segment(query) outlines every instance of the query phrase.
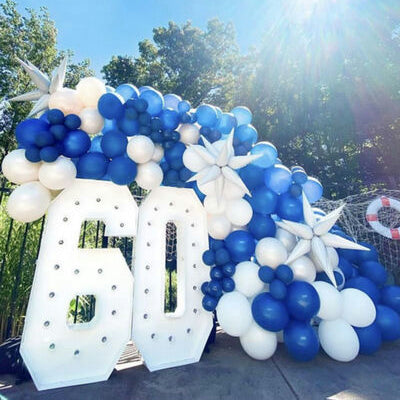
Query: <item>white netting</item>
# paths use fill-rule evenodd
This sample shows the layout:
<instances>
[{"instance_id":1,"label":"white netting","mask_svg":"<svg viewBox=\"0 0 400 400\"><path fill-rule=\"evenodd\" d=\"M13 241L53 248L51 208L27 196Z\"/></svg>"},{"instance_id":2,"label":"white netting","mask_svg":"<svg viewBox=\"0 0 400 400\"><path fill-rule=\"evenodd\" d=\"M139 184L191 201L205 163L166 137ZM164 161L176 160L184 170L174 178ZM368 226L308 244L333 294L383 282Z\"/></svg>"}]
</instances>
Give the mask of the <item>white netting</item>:
<instances>
[{"instance_id":1,"label":"white netting","mask_svg":"<svg viewBox=\"0 0 400 400\"><path fill-rule=\"evenodd\" d=\"M335 209L342 204L347 203L338 222L346 233L358 241L363 241L372 244L378 251L381 263L394 275L396 281L400 281L400 241L389 239L379 234L372 229L366 219L366 211L370 203L378 197L383 196L395 199L400 200L400 190L387 190L381 189L351 196L335 201L323 199L316 203L315 206L320 208L327 212ZM385 226L392 228L400 227L400 213L391 208L381 208L378 214L379 221Z\"/></svg>"}]
</instances>

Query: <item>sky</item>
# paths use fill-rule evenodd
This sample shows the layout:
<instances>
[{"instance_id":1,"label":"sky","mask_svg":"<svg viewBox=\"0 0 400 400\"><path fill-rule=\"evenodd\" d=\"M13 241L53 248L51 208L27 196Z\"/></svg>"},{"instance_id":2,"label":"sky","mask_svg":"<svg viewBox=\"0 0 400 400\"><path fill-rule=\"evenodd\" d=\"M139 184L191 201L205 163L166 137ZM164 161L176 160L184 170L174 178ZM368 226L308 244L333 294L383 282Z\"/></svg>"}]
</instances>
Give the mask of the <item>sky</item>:
<instances>
[{"instance_id":1,"label":"sky","mask_svg":"<svg viewBox=\"0 0 400 400\"><path fill-rule=\"evenodd\" d=\"M18 0L18 9L22 12L25 7L37 9L40 5L47 7L58 30L58 50L72 49L75 54L75 62L89 57L96 74L100 77L101 67L109 61L112 55L138 55L138 42L146 38L152 38L152 28L160 26L166 26L171 20L180 24L190 20L194 25L204 29L209 19L216 17L225 22L234 22L237 34L237 40L242 52L246 52L250 46L258 46L267 27L266 20L272 4L280 0L193 0L189 1L179 0L26 0Z\"/></svg>"}]
</instances>

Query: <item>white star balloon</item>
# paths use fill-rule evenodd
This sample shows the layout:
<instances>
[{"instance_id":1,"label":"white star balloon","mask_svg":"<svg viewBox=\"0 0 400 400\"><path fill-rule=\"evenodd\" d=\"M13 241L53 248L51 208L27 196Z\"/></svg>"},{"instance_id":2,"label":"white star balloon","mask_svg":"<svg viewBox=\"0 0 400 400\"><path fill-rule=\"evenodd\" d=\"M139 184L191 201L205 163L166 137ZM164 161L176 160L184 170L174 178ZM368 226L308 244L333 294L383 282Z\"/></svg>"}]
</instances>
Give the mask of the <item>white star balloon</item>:
<instances>
[{"instance_id":1,"label":"white star balloon","mask_svg":"<svg viewBox=\"0 0 400 400\"><path fill-rule=\"evenodd\" d=\"M336 288L336 282L333 270L335 268L331 264L328 252L328 247L337 248L369 251L370 249L353 242L342 237L328 232L338 220L345 205L343 205L317 220L317 219L304 192L302 196L303 203L304 223L300 223L284 220L275 222L281 228L297 236L298 241L285 263L288 264L309 253L314 260L318 263L325 272Z\"/></svg>"},{"instance_id":2,"label":"white star balloon","mask_svg":"<svg viewBox=\"0 0 400 400\"><path fill-rule=\"evenodd\" d=\"M20 95L9 100L12 101L37 101L29 114L30 117L48 109L49 105L49 101L51 94L62 88L65 80L67 61L67 57L65 57L59 66L53 72L51 79L44 73L31 63L29 61L25 62L17 58L18 61L31 78L32 82L36 85L37 89Z\"/></svg>"}]
</instances>

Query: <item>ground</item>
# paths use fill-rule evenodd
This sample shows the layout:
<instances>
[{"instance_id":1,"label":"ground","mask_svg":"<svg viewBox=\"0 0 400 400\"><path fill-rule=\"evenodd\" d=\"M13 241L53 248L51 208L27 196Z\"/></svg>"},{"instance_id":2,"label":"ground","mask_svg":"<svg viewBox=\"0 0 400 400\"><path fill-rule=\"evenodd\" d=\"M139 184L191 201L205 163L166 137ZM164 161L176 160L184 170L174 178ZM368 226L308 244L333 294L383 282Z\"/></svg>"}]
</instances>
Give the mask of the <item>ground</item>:
<instances>
[{"instance_id":1,"label":"ground","mask_svg":"<svg viewBox=\"0 0 400 400\"><path fill-rule=\"evenodd\" d=\"M280 345L275 355L269 361L257 361L250 358L242 350L238 339L218 331L216 343L212 345L209 353L204 353L199 363L150 373L142 363L135 349L130 345L119 364L107 382L51 390L38 392L31 381L15 386L13 376L0 376L0 400L12 399L19 400L38 399L55 400L165 400L207 400L222 399L259 400L268 399L279 400L308 399L370 400L374 399L396 400L400 398L400 342L385 344L374 356L360 356L351 363L340 363L332 360L322 353L313 361L306 363L299 363L292 360L287 354L284 346Z\"/></svg>"}]
</instances>

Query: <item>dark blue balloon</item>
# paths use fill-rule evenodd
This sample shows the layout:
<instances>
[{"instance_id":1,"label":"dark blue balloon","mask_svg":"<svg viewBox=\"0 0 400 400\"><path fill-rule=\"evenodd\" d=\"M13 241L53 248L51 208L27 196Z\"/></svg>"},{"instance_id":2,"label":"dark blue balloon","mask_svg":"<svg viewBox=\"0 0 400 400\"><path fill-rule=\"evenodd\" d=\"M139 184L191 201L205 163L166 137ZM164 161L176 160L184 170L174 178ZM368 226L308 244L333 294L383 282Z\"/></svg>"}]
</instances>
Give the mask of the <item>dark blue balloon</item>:
<instances>
[{"instance_id":1,"label":"dark blue balloon","mask_svg":"<svg viewBox=\"0 0 400 400\"><path fill-rule=\"evenodd\" d=\"M235 116L231 113L222 113L222 114L218 122L217 127L218 131L222 133L223 134L228 134L230 133L232 129L236 128L237 122Z\"/></svg>"},{"instance_id":2,"label":"dark blue balloon","mask_svg":"<svg viewBox=\"0 0 400 400\"><path fill-rule=\"evenodd\" d=\"M346 279L350 279L352 276L353 271L353 267L351 263L345 258L343 257L339 257L339 262L338 267L340 268L344 275Z\"/></svg>"},{"instance_id":3,"label":"dark blue balloon","mask_svg":"<svg viewBox=\"0 0 400 400\"><path fill-rule=\"evenodd\" d=\"M125 117L120 119L117 122L117 126L124 134L128 136L132 136L139 133L140 125L139 121L136 119L129 119ZM108 133L110 132L105 132Z\"/></svg>"},{"instance_id":4,"label":"dark blue balloon","mask_svg":"<svg viewBox=\"0 0 400 400\"><path fill-rule=\"evenodd\" d=\"M178 112L170 108L167 108L162 111L160 115L160 118L162 122L163 129L170 129L172 130L178 127L179 123L179 116Z\"/></svg>"},{"instance_id":5,"label":"dark blue balloon","mask_svg":"<svg viewBox=\"0 0 400 400\"><path fill-rule=\"evenodd\" d=\"M235 283L233 279L229 277L226 277L222 279L222 287L224 292L232 292L235 288Z\"/></svg>"},{"instance_id":6,"label":"dark blue balloon","mask_svg":"<svg viewBox=\"0 0 400 400\"><path fill-rule=\"evenodd\" d=\"M25 150L25 158L29 161L34 163L37 162L41 161L40 150L38 147L32 145Z\"/></svg>"},{"instance_id":7,"label":"dark blue balloon","mask_svg":"<svg viewBox=\"0 0 400 400\"><path fill-rule=\"evenodd\" d=\"M252 125L248 124L244 125L241 125L236 128L234 132L234 143L237 144L243 144L252 145L256 143L257 142L258 134L256 129Z\"/></svg>"},{"instance_id":8,"label":"dark blue balloon","mask_svg":"<svg viewBox=\"0 0 400 400\"><path fill-rule=\"evenodd\" d=\"M275 272L271 267L265 266L261 266L258 271L258 275L261 281L262 281L265 283L270 283L274 280L275 276Z\"/></svg>"},{"instance_id":9,"label":"dark blue balloon","mask_svg":"<svg viewBox=\"0 0 400 400\"><path fill-rule=\"evenodd\" d=\"M58 124L63 124L64 122L64 115L62 111L58 109L49 109L47 113L47 119L49 123L53 125Z\"/></svg>"},{"instance_id":10,"label":"dark blue balloon","mask_svg":"<svg viewBox=\"0 0 400 400\"><path fill-rule=\"evenodd\" d=\"M137 172L137 165L130 159L124 156L120 156L113 159L109 164L107 169L107 173L112 181L113 182L120 185L128 185L133 182L136 176Z\"/></svg>"},{"instance_id":11,"label":"dark blue balloon","mask_svg":"<svg viewBox=\"0 0 400 400\"><path fill-rule=\"evenodd\" d=\"M248 164L247 166L241 169L240 168L239 174L241 178L245 184L247 188L251 191L257 187L262 186L264 186L264 177L265 169L259 167L252 164Z\"/></svg>"},{"instance_id":12,"label":"dark blue balloon","mask_svg":"<svg viewBox=\"0 0 400 400\"><path fill-rule=\"evenodd\" d=\"M223 273L221 268L219 267L212 267L210 271L210 278L213 279L218 280L223 278Z\"/></svg>"},{"instance_id":13,"label":"dark blue balloon","mask_svg":"<svg viewBox=\"0 0 400 400\"><path fill-rule=\"evenodd\" d=\"M112 158L119 156L125 153L128 142L126 135L119 131L115 130L106 133L102 138L101 143L101 148L104 153L107 157Z\"/></svg>"},{"instance_id":14,"label":"dark blue balloon","mask_svg":"<svg viewBox=\"0 0 400 400\"><path fill-rule=\"evenodd\" d=\"M202 259L205 265L211 266L215 265L215 252L212 250L207 250L203 253L202 258Z\"/></svg>"},{"instance_id":15,"label":"dark blue balloon","mask_svg":"<svg viewBox=\"0 0 400 400\"><path fill-rule=\"evenodd\" d=\"M372 245L368 243L364 242L359 242L359 244L370 249L369 251L357 250L355 250L356 257L357 261L358 264L363 262L366 261L378 261L379 256L377 251L375 247Z\"/></svg>"},{"instance_id":16,"label":"dark blue balloon","mask_svg":"<svg viewBox=\"0 0 400 400\"><path fill-rule=\"evenodd\" d=\"M293 281L288 287L288 292L285 301L288 311L292 318L298 320L305 321L309 320L317 314L319 310L320 306L320 300L317 292L314 287L310 284L306 282L302 281Z\"/></svg>"},{"instance_id":17,"label":"dark blue balloon","mask_svg":"<svg viewBox=\"0 0 400 400\"><path fill-rule=\"evenodd\" d=\"M218 303L218 299L215 298L210 295L205 295L202 300L202 305L205 310L211 312L215 310Z\"/></svg>"},{"instance_id":18,"label":"dark blue balloon","mask_svg":"<svg viewBox=\"0 0 400 400\"><path fill-rule=\"evenodd\" d=\"M202 104L197 108L196 113L197 117L197 121L201 126L208 127L212 127L217 123L218 119L217 113L215 107L212 106L207 104Z\"/></svg>"},{"instance_id":19,"label":"dark blue balloon","mask_svg":"<svg viewBox=\"0 0 400 400\"><path fill-rule=\"evenodd\" d=\"M278 201L278 196L273 192L264 186L257 187L252 193L252 196L247 199L252 207L253 211L264 215L269 214L273 214L276 209Z\"/></svg>"},{"instance_id":20,"label":"dark blue balloon","mask_svg":"<svg viewBox=\"0 0 400 400\"><path fill-rule=\"evenodd\" d=\"M148 108L148 103L145 99L139 98L133 102L133 106L138 113L140 113L145 112Z\"/></svg>"},{"instance_id":21,"label":"dark blue balloon","mask_svg":"<svg viewBox=\"0 0 400 400\"><path fill-rule=\"evenodd\" d=\"M229 277L233 276L235 272L236 268L235 264L231 263L227 263L229 264L225 264L222 268L222 271L224 275L224 276Z\"/></svg>"},{"instance_id":22,"label":"dark blue balloon","mask_svg":"<svg viewBox=\"0 0 400 400\"><path fill-rule=\"evenodd\" d=\"M400 338L400 317L398 313L397 313L391 308L384 305L377 305L376 308L377 313L376 317L376 321L375 321L379 328L381 332L383 341L392 341L396 340Z\"/></svg>"},{"instance_id":23,"label":"dark blue balloon","mask_svg":"<svg viewBox=\"0 0 400 400\"><path fill-rule=\"evenodd\" d=\"M182 168L181 168L179 172L179 176L180 180L184 181L185 182L187 181L193 176L193 172L188 169L189 168L184 167Z\"/></svg>"},{"instance_id":24,"label":"dark blue balloon","mask_svg":"<svg viewBox=\"0 0 400 400\"><path fill-rule=\"evenodd\" d=\"M81 124L81 120L79 116L74 114L70 114L65 117L64 124L65 127L70 130L75 130L79 128Z\"/></svg>"},{"instance_id":25,"label":"dark blue balloon","mask_svg":"<svg viewBox=\"0 0 400 400\"><path fill-rule=\"evenodd\" d=\"M362 328L353 327L358 337L360 345L359 353L369 355L375 353L380 347L382 343L382 336L381 331L377 323L375 322L370 325L366 327Z\"/></svg>"},{"instance_id":26,"label":"dark blue balloon","mask_svg":"<svg viewBox=\"0 0 400 400\"><path fill-rule=\"evenodd\" d=\"M88 179L100 179L106 174L109 161L103 153L99 152L91 152L83 155L79 160L77 166L78 177Z\"/></svg>"},{"instance_id":27,"label":"dark blue balloon","mask_svg":"<svg viewBox=\"0 0 400 400\"><path fill-rule=\"evenodd\" d=\"M56 146L45 146L47 147L43 147L40 151L40 156L42 161L47 162L54 162L59 156L61 154L59 148Z\"/></svg>"},{"instance_id":28,"label":"dark blue balloon","mask_svg":"<svg viewBox=\"0 0 400 400\"><path fill-rule=\"evenodd\" d=\"M252 218L248 225L249 232L253 235L256 240L259 240L265 237L274 237L276 232L276 226L274 220L268 215L264 215L257 213L253 213Z\"/></svg>"},{"instance_id":29,"label":"dark blue balloon","mask_svg":"<svg viewBox=\"0 0 400 400\"><path fill-rule=\"evenodd\" d=\"M273 332L277 332L285 328L289 321L289 316L284 303L280 301L275 299L268 293L263 292L255 297L252 303L252 314L254 319L258 325L265 329Z\"/></svg>"},{"instance_id":30,"label":"dark blue balloon","mask_svg":"<svg viewBox=\"0 0 400 400\"><path fill-rule=\"evenodd\" d=\"M390 286L386 286L381 289L381 303L389 307L390 307L398 313L400 314L400 286L391 285Z\"/></svg>"},{"instance_id":31,"label":"dark blue balloon","mask_svg":"<svg viewBox=\"0 0 400 400\"><path fill-rule=\"evenodd\" d=\"M372 281L379 287L384 285L387 279L387 273L384 267L379 262L375 261L365 261L359 264L359 273L360 275L368 278Z\"/></svg>"},{"instance_id":32,"label":"dark blue balloon","mask_svg":"<svg viewBox=\"0 0 400 400\"><path fill-rule=\"evenodd\" d=\"M68 133L62 143L64 147L63 151L63 155L71 158L78 157L85 153L90 149L91 143L90 138L87 133L81 130L76 130Z\"/></svg>"},{"instance_id":33,"label":"dark blue balloon","mask_svg":"<svg viewBox=\"0 0 400 400\"><path fill-rule=\"evenodd\" d=\"M56 140L55 139L54 135L49 131L47 130L43 130L45 131L38 132L35 137L35 145L40 148L54 145Z\"/></svg>"},{"instance_id":34,"label":"dark blue balloon","mask_svg":"<svg viewBox=\"0 0 400 400\"><path fill-rule=\"evenodd\" d=\"M293 272L291 268L288 265L282 264L278 266L275 271L276 277L282 281L283 282L287 284L291 283L293 280Z\"/></svg>"},{"instance_id":35,"label":"dark blue balloon","mask_svg":"<svg viewBox=\"0 0 400 400\"><path fill-rule=\"evenodd\" d=\"M315 331L308 322L291 320L284 330L284 340L285 346L291 356L298 361L310 361L319 353L319 340Z\"/></svg>"},{"instance_id":36,"label":"dark blue balloon","mask_svg":"<svg viewBox=\"0 0 400 400\"><path fill-rule=\"evenodd\" d=\"M183 153L185 152L186 148L186 146L181 142L177 142L179 143L174 143L174 145L169 149L165 151L165 155L164 155L166 160L172 169L179 170L184 166L183 163Z\"/></svg>"},{"instance_id":37,"label":"dark blue balloon","mask_svg":"<svg viewBox=\"0 0 400 400\"><path fill-rule=\"evenodd\" d=\"M217 280L214 280L214 279L210 281L208 285L208 291L211 296L218 298L222 295L222 287L221 283Z\"/></svg>"},{"instance_id":38,"label":"dark blue balloon","mask_svg":"<svg viewBox=\"0 0 400 400\"><path fill-rule=\"evenodd\" d=\"M208 286L209 282L203 282L201 286L201 290L204 295L207 295L209 293L208 290Z\"/></svg>"},{"instance_id":39,"label":"dark blue balloon","mask_svg":"<svg viewBox=\"0 0 400 400\"><path fill-rule=\"evenodd\" d=\"M227 264L230 260L230 255L227 249L226 248L222 248L217 250L216 251L215 256L215 260L217 265L222 265Z\"/></svg>"},{"instance_id":40,"label":"dark blue balloon","mask_svg":"<svg viewBox=\"0 0 400 400\"><path fill-rule=\"evenodd\" d=\"M166 174L165 176L168 181L169 181L171 185L176 185L179 180L179 175L178 171L177 171L173 169L169 169Z\"/></svg>"},{"instance_id":41,"label":"dark blue balloon","mask_svg":"<svg viewBox=\"0 0 400 400\"><path fill-rule=\"evenodd\" d=\"M365 277L359 276L357 276L346 281L345 286L345 288L353 288L358 289L362 291L368 295L376 305L380 302L380 292L376 285L369 279Z\"/></svg>"},{"instance_id":42,"label":"dark blue balloon","mask_svg":"<svg viewBox=\"0 0 400 400\"><path fill-rule=\"evenodd\" d=\"M303 213L302 202L297 198L295 198L288 193L283 193L285 194L280 195L278 201L277 208L276 212L280 218L298 222L303 219Z\"/></svg>"},{"instance_id":43,"label":"dark blue balloon","mask_svg":"<svg viewBox=\"0 0 400 400\"><path fill-rule=\"evenodd\" d=\"M68 129L62 124L55 124L57 125L53 125L50 127L50 131L56 140L62 141L64 139L68 132Z\"/></svg>"},{"instance_id":44,"label":"dark blue balloon","mask_svg":"<svg viewBox=\"0 0 400 400\"><path fill-rule=\"evenodd\" d=\"M345 282L344 275L338 271L334 271L334 275L336 283L340 289ZM332 284L331 280L325 272L318 272L316 275L316 280L319 281L323 281Z\"/></svg>"},{"instance_id":45,"label":"dark blue balloon","mask_svg":"<svg viewBox=\"0 0 400 400\"><path fill-rule=\"evenodd\" d=\"M216 250L224 247L224 242L223 240L219 240L212 238L209 235L209 245L212 250Z\"/></svg>"},{"instance_id":46,"label":"dark blue balloon","mask_svg":"<svg viewBox=\"0 0 400 400\"><path fill-rule=\"evenodd\" d=\"M111 119L123 117L122 116L124 112L123 101L122 97L116 93L104 93L100 98L98 102L98 108L99 112L104 118Z\"/></svg>"},{"instance_id":47,"label":"dark blue balloon","mask_svg":"<svg viewBox=\"0 0 400 400\"><path fill-rule=\"evenodd\" d=\"M31 119L27 119L21 122L17 125L15 133L16 139L20 147L26 148L35 145L35 139L36 135L43 131L49 130L49 124L43 120L37 119Z\"/></svg>"},{"instance_id":48,"label":"dark blue balloon","mask_svg":"<svg viewBox=\"0 0 400 400\"><path fill-rule=\"evenodd\" d=\"M249 232L241 230L237 230L229 234L225 240L226 246L231 256L232 261L239 263L243 261L249 260L251 256L253 256L255 249L255 242L253 236Z\"/></svg>"},{"instance_id":49,"label":"dark blue balloon","mask_svg":"<svg viewBox=\"0 0 400 400\"><path fill-rule=\"evenodd\" d=\"M148 104L147 111L150 115L155 116L159 115L164 107L164 99L161 93L154 89L149 89L140 93L140 99L146 100Z\"/></svg>"},{"instance_id":50,"label":"dark blue balloon","mask_svg":"<svg viewBox=\"0 0 400 400\"><path fill-rule=\"evenodd\" d=\"M286 297L287 293L287 289L285 284L280 280L279 279L275 279L270 283L269 290L271 296L278 300L282 300Z\"/></svg>"},{"instance_id":51,"label":"dark blue balloon","mask_svg":"<svg viewBox=\"0 0 400 400\"><path fill-rule=\"evenodd\" d=\"M178 103L178 111L181 112L189 112L191 108L191 104L187 101L185 100L183 100Z\"/></svg>"}]
</instances>

